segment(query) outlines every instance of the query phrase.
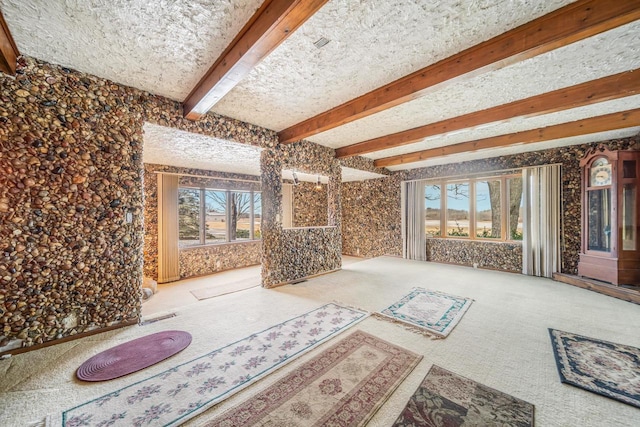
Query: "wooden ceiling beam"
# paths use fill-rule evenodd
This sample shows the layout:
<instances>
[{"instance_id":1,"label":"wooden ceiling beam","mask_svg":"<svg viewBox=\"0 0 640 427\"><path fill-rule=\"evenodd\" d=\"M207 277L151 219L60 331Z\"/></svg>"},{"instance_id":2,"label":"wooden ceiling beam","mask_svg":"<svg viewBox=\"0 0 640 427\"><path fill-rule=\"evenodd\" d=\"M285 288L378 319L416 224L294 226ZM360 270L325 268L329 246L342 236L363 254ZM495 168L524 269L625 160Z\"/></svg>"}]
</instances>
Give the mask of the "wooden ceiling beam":
<instances>
[{"instance_id":1,"label":"wooden ceiling beam","mask_svg":"<svg viewBox=\"0 0 640 427\"><path fill-rule=\"evenodd\" d=\"M605 101L624 97L640 93L640 68L591 81L505 104L404 131L372 139L336 149L336 158L343 158L405 145L417 142L427 137L518 117L531 117L579 107Z\"/></svg>"},{"instance_id":2,"label":"wooden ceiling beam","mask_svg":"<svg viewBox=\"0 0 640 427\"><path fill-rule=\"evenodd\" d=\"M500 147L541 142L596 133L621 129L631 127L640 126L640 109L634 109L561 124L515 133L503 135L441 147L374 160L375 167L385 167L413 163L432 158Z\"/></svg>"},{"instance_id":3,"label":"wooden ceiling beam","mask_svg":"<svg viewBox=\"0 0 640 427\"><path fill-rule=\"evenodd\" d=\"M203 77L183 102L184 117L195 121L208 110L234 87L264 58L286 39L329 0L266 0Z\"/></svg>"},{"instance_id":4,"label":"wooden ceiling beam","mask_svg":"<svg viewBox=\"0 0 640 427\"><path fill-rule=\"evenodd\" d=\"M438 84L454 82L463 76L470 78L479 73L499 69L509 65L564 46L631 22L640 18L640 0L628 0L612 2L611 0L580 0L523 25L463 51L327 111L278 132L280 143L291 143L365 117L420 97L430 88Z\"/></svg>"},{"instance_id":5,"label":"wooden ceiling beam","mask_svg":"<svg viewBox=\"0 0 640 427\"><path fill-rule=\"evenodd\" d=\"M20 55L16 44L11 34L7 24L0 10L0 71L10 75L15 75L17 63L17 59Z\"/></svg>"}]
</instances>

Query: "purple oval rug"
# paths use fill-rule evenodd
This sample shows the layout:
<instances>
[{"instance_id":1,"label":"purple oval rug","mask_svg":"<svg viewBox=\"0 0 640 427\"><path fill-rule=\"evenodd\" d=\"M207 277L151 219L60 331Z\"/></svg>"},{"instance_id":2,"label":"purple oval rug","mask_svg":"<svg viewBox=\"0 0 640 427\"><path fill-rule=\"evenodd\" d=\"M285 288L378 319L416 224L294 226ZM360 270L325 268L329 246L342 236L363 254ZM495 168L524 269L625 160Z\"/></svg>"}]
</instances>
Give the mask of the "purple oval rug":
<instances>
[{"instance_id":1,"label":"purple oval rug","mask_svg":"<svg viewBox=\"0 0 640 427\"><path fill-rule=\"evenodd\" d=\"M180 331L164 331L136 339L111 348L100 353L85 361L76 371L77 378L86 381L105 381L124 376L155 364L181 351L191 343L192 337L188 332Z\"/></svg>"}]
</instances>

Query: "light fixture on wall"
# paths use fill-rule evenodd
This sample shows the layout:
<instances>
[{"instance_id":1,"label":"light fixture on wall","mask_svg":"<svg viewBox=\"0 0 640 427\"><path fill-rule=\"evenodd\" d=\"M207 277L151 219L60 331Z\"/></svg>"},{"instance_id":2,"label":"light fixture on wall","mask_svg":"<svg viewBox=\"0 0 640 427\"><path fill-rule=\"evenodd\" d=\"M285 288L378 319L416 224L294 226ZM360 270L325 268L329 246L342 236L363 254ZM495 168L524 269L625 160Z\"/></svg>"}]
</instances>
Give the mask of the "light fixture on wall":
<instances>
[{"instance_id":1,"label":"light fixture on wall","mask_svg":"<svg viewBox=\"0 0 640 427\"><path fill-rule=\"evenodd\" d=\"M294 185L298 185L299 184L299 180L296 172L294 171L292 171L293 183Z\"/></svg>"},{"instance_id":2,"label":"light fixture on wall","mask_svg":"<svg viewBox=\"0 0 640 427\"><path fill-rule=\"evenodd\" d=\"M317 178L317 182L314 188L315 191L320 191L322 190L321 179L319 175Z\"/></svg>"}]
</instances>

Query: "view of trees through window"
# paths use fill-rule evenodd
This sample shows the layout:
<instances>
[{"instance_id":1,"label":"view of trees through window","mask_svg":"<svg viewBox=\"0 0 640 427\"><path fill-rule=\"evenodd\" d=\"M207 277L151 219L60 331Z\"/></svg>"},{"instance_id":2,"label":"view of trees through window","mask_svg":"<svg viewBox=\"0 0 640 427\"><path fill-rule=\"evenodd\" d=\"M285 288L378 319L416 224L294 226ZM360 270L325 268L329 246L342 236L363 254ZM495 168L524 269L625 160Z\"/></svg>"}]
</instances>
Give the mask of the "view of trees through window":
<instances>
[{"instance_id":1,"label":"view of trees through window","mask_svg":"<svg viewBox=\"0 0 640 427\"><path fill-rule=\"evenodd\" d=\"M261 196L259 192L188 188L179 188L179 246L183 247L206 244L212 244L243 240L259 239L261 235L260 223L261 217Z\"/></svg>"},{"instance_id":2,"label":"view of trees through window","mask_svg":"<svg viewBox=\"0 0 640 427\"><path fill-rule=\"evenodd\" d=\"M429 184L425 186L425 216L426 214L425 226L427 236L439 236L441 233L441 185L436 184L431 185Z\"/></svg>"},{"instance_id":3,"label":"view of trees through window","mask_svg":"<svg viewBox=\"0 0 640 427\"><path fill-rule=\"evenodd\" d=\"M522 178L518 176L500 176L498 177L469 179L438 183L426 183L425 188L425 229L427 237L458 237L478 239L517 240L522 240Z\"/></svg>"},{"instance_id":4,"label":"view of trees through window","mask_svg":"<svg viewBox=\"0 0 640 427\"><path fill-rule=\"evenodd\" d=\"M196 244L200 244L200 191L196 189L179 188L178 210L179 214L179 238L180 246L187 246Z\"/></svg>"},{"instance_id":5,"label":"view of trees through window","mask_svg":"<svg viewBox=\"0 0 640 427\"><path fill-rule=\"evenodd\" d=\"M521 177L515 177L507 179L509 200L509 240L523 240L523 209L524 205L523 192L523 181Z\"/></svg>"},{"instance_id":6,"label":"view of trees through window","mask_svg":"<svg viewBox=\"0 0 640 427\"><path fill-rule=\"evenodd\" d=\"M470 211L470 203L469 182L465 183L451 183L446 186L447 193L446 230L448 236L469 237Z\"/></svg>"},{"instance_id":7,"label":"view of trees through window","mask_svg":"<svg viewBox=\"0 0 640 427\"><path fill-rule=\"evenodd\" d=\"M476 205L476 236L482 238L500 239L502 236L502 223L501 218L502 214L501 201L501 180L487 180L485 181L476 181L476 191L475 195Z\"/></svg>"},{"instance_id":8,"label":"view of trees through window","mask_svg":"<svg viewBox=\"0 0 640 427\"><path fill-rule=\"evenodd\" d=\"M205 244L226 242L227 238L227 219L226 215L227 201L227 193L223 190L212 190L204 189L205 201L204 199L205 207Z\"/></svg>"}]
</instances>

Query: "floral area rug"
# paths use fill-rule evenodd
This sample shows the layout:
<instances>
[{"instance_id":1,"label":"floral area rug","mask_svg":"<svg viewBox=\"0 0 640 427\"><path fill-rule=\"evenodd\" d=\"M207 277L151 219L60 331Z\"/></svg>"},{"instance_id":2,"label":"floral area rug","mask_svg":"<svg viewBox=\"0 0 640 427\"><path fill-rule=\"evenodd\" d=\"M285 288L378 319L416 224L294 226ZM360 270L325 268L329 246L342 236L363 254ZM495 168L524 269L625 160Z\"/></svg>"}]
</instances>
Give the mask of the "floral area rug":
<instances>
[{"instance_id":1,"label":"floral area rug","mask_svg":"<svg viewBox=\"0 0 640 427\"><path fill-rule=\"evenodd\" d=\"M427 290L422 288L414 288L410 293L404 296L397 302L380 312L376 313L376 317L399 322L413 330L439 338L445 338L457 324L468 309L473 300L468 298L459 297L440 292Z\"/></svg>"},{"instance_id":2,"label":"floral area rug","mask_svg":"<svg viewBox=\"0 0 640 427\"><path fill-rule=\"evenodd\" d=\"M551 339L555 357L561 381L584 389L640 408L640 348L633 347L614 343L557 330L549 329Z\"/></svg>"},{"instance_id":3,"label":"floral area rug","mask_svg":"<svg viewBox=\"0 0 640 427\"><path fill-rule=\"evenodd\" d=\"M366 317L366 313L334 304L328 304L324 306L177 366L151 377L64 411L47 420L47 425L80 426L121 426L178 425L259 379Z\"/></svg>"},{"instance_id":4,"label":"floral area rug","mask_svg":"<svg viewBox=\"0 0 640 427\"><path fill-rule=\"evenodd\" d=\"M228 411L204 424L205 427L270 426L302 427L315 426L363 426L423 357L361 331L356 331L296 369L291 373L268 388Z\"/></svg>"},{"instance_id":5,"label":"floral area rug","mask_svg":"<svg viewBox=\"0 0 640 427\"><path fill-rule=\"evenodd\" d=\"M396 421L393 426L455 427L462 426L505 426L522 427L534 425L534 405L461 376L437 366L433 365L426 377L411 398Z\"/></svg>"}]
</instances>

